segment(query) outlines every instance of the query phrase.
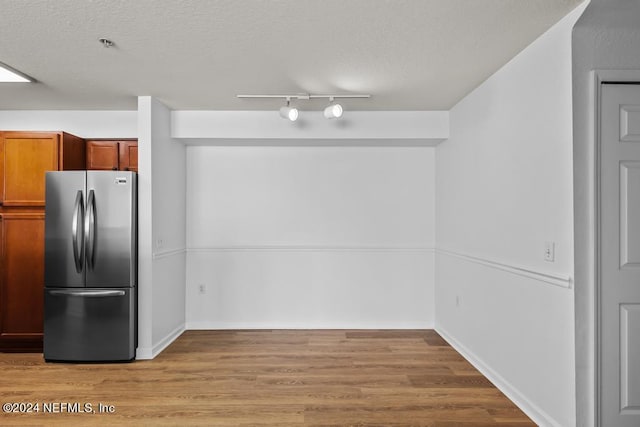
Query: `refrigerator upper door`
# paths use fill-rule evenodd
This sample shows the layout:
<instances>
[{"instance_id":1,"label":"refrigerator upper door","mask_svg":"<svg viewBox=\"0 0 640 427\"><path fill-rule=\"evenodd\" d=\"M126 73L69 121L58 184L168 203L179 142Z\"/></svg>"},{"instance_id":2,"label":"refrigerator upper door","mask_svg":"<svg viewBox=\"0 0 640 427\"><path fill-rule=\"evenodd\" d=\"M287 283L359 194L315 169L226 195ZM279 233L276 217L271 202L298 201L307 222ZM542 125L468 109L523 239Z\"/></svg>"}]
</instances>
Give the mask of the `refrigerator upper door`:
<instances>
[{"instance_id":1,"label":"refrigerator upper door","mask_svg":"<svg viewBox=\"0 0 640 427\"><path fill-rule=\"evenodd\" d=\"M87 171L87 202L84 227L86 268L86 287L91 288L119 287L118 288L135 286L137 274L136 221L137 191L136 176L135 172L113 171Z\"/></svg>"},{"instance_id":2,"label":"refrigerator upper door","mask_svg":"<svg viewBox=\"0 0 640 427\"><path fill-rule=\"evenodd\" d=\"M45 287L83 287L85 282L84 243L84 228L86 172L82 171L71 171L67 172L46 172L45 199Z\"/></svg>"}]
</instances>

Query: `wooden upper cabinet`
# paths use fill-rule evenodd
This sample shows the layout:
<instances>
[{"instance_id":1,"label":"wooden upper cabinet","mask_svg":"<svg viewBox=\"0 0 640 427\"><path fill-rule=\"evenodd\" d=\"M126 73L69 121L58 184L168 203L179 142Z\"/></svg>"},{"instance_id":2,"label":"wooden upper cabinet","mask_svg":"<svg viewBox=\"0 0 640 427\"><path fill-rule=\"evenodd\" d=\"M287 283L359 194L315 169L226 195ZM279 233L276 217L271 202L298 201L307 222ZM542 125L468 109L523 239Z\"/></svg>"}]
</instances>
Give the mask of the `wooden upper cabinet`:
<instances>
[{"instance_id":1,"label":"wooden upper cabinet","mask_svg":"<svg viewBox=\"0 0 640 427\"><path fill-rule=\"evenodd\" d=\"M86 140L86 159L87 169L94 170L119 170L119 158L118 141L113 141Z\"/></svg>"},{"instance_id":2,"label":"wooden upper cabinet","mask_svg":"<svg viewBox=\"0 0 640 427\"><path fill-rule=\"evenodd\" d=\"M138 145L137 141L123 141L119 143L119 150L120 170L131 171L138 172Z\"/></svg>"},{"instance_id":3,"label":"wooden upper cabinet","mask_svg":"<svg viewBox=\"0 0 640 427\"><path fill-rule=\"evenodd\" d=\"M81 138L64 132L60 132L59 136L61 140L59 144L60 158L59 170L86 170L85 140Z\"/></svg>"},{"instance_id":4,"label":"wooden upper cabinet","mask_svg":"<svg viewBox=\"0 0 640 427\"><path fill-rule=\"evenodd\" d=\"M0 153L2 157L0 175L1 198L3 206L45 206L45 172L59 170L79 170L85 168L85 154L84 141L77 137L61 132L12 132L0 132Z\"/></svg>"},{"instance_id":5,"label":"wooden upper cabinet","mask_svg":"<svg viewBox=\"0 0 640 427\"><path fill-rule=\"evenodd\" d=\"M88 170L129 170L138 172L137 140L86 140L86 162Z\"/></svg>"}]
</instances>

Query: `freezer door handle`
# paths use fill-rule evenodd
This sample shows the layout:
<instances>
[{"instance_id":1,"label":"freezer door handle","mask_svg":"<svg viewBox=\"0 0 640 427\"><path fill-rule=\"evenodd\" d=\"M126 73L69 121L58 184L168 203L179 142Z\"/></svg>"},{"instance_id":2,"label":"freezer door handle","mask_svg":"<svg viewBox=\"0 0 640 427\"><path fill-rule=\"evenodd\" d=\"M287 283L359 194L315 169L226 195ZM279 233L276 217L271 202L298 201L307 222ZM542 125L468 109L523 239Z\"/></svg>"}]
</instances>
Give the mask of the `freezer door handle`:
<instances>
[{"instance_id":1,"label":"freezer door handle","mask_svg":"<svg viewBox=\"0 0 640 427\"><path fill-rule=\"evenodd\" d=\"M92 291L88 290L51 290L48 292L52 295L72 296L89 297L103 297L124 296L126 291L122 290L96 290Z\"/></svg>"},{"instance_id":2,"label":"freezer door handle","mask_svg":"<svg viewBox=\"0 0 640 427\"><path fill-rule=\"evenodd\" d=\"M74 211L72 219L72 239L73 253L76 272L78 273L82 272L84 256L84 243L83 245L84 235L82 226L84 219L84 215L83 192L78 189L74 206Z\"/></svg>"},{"instance_id":3,"label":"freezer door handle","mask_svg":"<svg viewBox=\"0 0 640 427\"><path fill-rule=\"evenodd\" d=\"M93 188L89 193L87 204L87 214L85 218L84 230L85 236L85 243L87 255L87 264L89 269L93 269L94 263L95 239L95 196Z\"/></svg>"}]
</instances>

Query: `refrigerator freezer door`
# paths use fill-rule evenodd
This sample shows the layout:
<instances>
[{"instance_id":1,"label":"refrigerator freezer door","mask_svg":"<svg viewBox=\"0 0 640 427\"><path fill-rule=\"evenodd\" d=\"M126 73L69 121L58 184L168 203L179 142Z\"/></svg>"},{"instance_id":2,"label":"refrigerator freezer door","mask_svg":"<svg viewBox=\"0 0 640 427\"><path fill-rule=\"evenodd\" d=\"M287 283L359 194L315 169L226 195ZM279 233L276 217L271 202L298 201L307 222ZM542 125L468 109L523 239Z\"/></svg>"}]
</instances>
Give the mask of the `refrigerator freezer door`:
<instances>
[{"instance_id":1,"label":"refrigerator freezer door","mask_svg":"<svg viewBox=\"0 0 640 427\"><path fill-rule=\"evenodd\" d=\"M86 274L86 288L123 287L131 287L135 286L137 274L136 237L136 175L132 172L108 171L87 171L87 203L84 228L86 245L85 249L87 269Z\"/></svg>"},{"instance_id":2,"label":"refrigerator freezer door","mask_svg":"<svg viewBox=\"0 0 640 427\"><path fill-rule=\"evenodd\" d=\"M45 238L45 287L83 287L85 282L84 247L84 226L86 173L82 171L72 172L47 172L45 189L46 193Z\"/></svg>"},{"instance_id":3,"label":"refrigerator freezer door","mask_svg":"<svg viewBox=\"0 0 640 427\"><path fill-rule=\"evenodd\" d=\"M44 323L44 358L48 361L128 361L135 358L136 341L134 316L135 302L135 289L130 288L82 289L58 289L45 289L45 304L47 308Z\"/></svg>"}]
</instances>

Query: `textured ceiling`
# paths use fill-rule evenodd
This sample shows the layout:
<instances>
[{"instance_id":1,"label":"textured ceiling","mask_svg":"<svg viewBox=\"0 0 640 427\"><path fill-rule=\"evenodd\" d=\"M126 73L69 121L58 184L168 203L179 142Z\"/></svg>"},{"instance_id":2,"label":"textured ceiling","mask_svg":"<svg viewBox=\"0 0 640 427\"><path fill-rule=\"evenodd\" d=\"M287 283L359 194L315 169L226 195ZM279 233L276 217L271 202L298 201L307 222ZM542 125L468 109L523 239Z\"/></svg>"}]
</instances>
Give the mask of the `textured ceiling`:
<instances>
[{"instance_id":1,"label":"textured ceiling","mask_svg":"<svg viewBox=\"0 0 640 427\"><path fill-rule=\"evenodd\" d=\"M347 108L362 110L435 110L448 109L582 1L576 0L151 0L0 0L0 60L38 80L37 84L0 84L0 109L136 109L138 95L153 95L175 110L248 110L271 109L280 102L276 100L236 100L236 94L311 93L370 93L372 99L345 101ZM113 40L116 46L104 49L96 40L102 36ZM305 108L318 108L326 101L312 101Z\"/></svg>"}]
</instances>

